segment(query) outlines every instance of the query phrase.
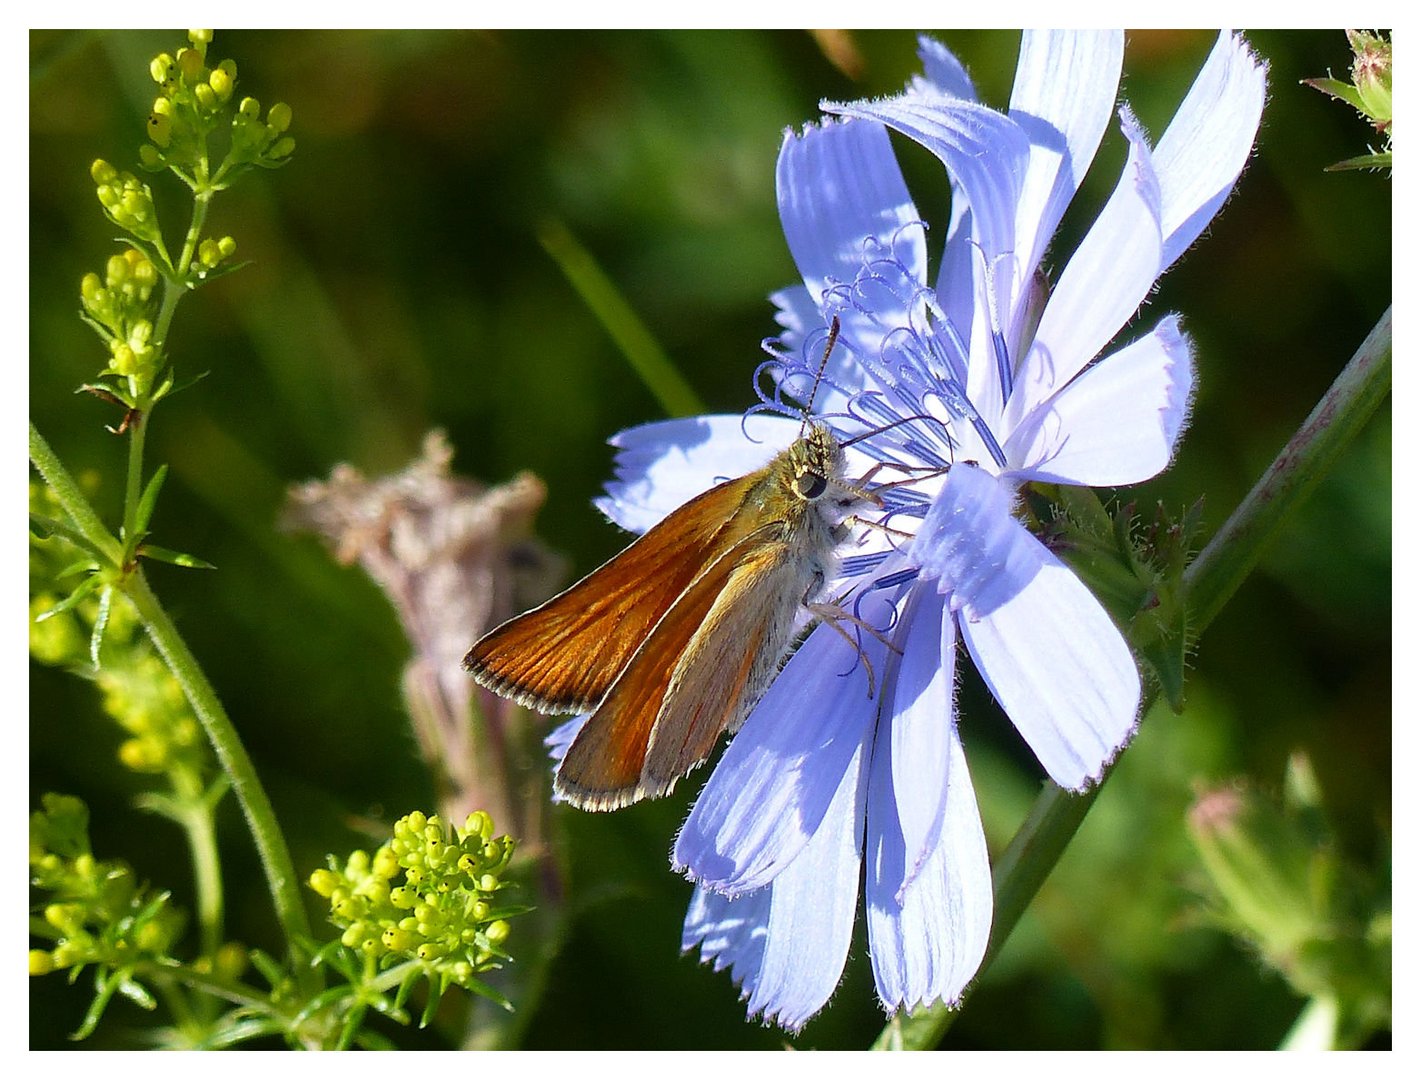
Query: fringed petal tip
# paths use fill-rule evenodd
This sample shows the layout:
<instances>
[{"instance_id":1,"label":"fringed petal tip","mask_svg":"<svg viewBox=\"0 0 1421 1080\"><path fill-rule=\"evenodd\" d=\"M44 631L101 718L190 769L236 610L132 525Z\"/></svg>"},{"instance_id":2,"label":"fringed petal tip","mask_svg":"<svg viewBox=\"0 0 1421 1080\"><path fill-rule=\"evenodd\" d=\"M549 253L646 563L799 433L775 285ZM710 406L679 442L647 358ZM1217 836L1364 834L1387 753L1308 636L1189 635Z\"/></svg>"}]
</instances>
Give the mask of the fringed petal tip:
<instances>
[{"instance_id":1,"label":"fringed petal tip","mask_svg":"<svg viewBox=\"0 0 1421 1080\"><path fill-rule=\"evenodd\" d=\"M1124 750L1133 740L1139 729L1139 718L1138 716L1125 733L1120 743L1100 759L1100 763L1093 773L1088 774L1076 785L1068 786L1057 781L1058 785L1074 794L1083 794L1098 786Z\"/></svg>"}]
</instances>

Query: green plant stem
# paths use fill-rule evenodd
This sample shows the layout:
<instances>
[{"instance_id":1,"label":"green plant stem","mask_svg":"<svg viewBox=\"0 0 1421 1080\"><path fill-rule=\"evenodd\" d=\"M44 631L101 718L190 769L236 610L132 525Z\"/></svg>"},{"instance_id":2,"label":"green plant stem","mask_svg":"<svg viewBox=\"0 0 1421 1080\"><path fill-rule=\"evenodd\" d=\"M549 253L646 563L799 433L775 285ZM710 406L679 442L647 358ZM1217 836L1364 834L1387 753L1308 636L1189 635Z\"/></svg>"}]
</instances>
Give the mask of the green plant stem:
<instances>
[{"instance_id":1,"label":"green plant stem","mask_svg":"<svg viewBox=\"0 0 1421 1080\"><path fill-rule=\"evenodd\" d=\"M1390 391L1392 315L1389 307L1339 376L1269 468L1183 575L1195 631L1201 634L1256 565L1287 518L1299 508ZM1070 793L1048 782L1024 822L996 865L993 875L994 909L992 933L981 971L991 963L1075 834L1097 796L1101 785L1083 794ZM930 1049L939 1044L956 1014L940 1004L909 1016L894 1016L875 1041L873 1049ZM1151 693L1143 706L1147 712L1157 695Z\"/></svg>"},{"instance_id":2,"label":"green plant stem","mask_svg":"<svg viewBox=\"0 0 1421 1080\"><path fill-rule=\"evenodd\" d=\"M305 964L298 942L312 936L290 854L270 803L238 735L202 669L148 585L141 570L135 570L123 579L122 586L155 644L204 727L251 828L266 873L277 916L286 937L293 966L303 987L316 988L320 977ZM122 552L117 540L106 529L63 464L31 422L30 429L30 457L78 530L111 561L111 569L119 568Z\"/></svg>"},{"instance_id":3,"label":"green plant stem","mask_svg":"<svg viewBox=\"0 0 1421 1080\"><path fill-rule=\"evenodd\" d=\"M187 836L193 865L197 913L199 925L202 954L214 958L223 941L224 905L220 857L215 835L214 802L197 788L197 776L183 777L182 790L179 795L182 811L178 819Z\"/></svg>"},{"instance_id":4,"label":"green plant stem","mask_svg":"<svg viewBox=\"0 0 1421 1080\"><path fill-rule=\"evenodd\" d=\"M267 795L229 717L197 661L147 583L141 568L128 577L124 587L148 632L203 725L251 829L265 871L278 920L286 936L293 968L304 987L313 988L318 977L306 964L298 943L312 936L290 853Z\"/></svg>"}]
</instances>

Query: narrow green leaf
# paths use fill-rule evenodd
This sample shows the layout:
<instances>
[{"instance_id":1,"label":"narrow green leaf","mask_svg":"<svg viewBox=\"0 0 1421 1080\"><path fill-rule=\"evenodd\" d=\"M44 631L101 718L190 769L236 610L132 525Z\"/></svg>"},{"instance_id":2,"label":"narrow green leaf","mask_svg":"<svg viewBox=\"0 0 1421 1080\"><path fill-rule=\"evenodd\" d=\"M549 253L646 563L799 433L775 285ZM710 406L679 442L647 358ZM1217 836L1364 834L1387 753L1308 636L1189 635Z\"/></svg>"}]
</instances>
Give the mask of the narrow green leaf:
<instances>
[{"instance_id":1,"label":"narrow green leaf","mask_svg":"<svg viewBox=\"0 0 1421 1080\"><path fill-rule=\"evenodd\" d=\"M103 637L111 610L113 590L111 586L105 586L100 594L99 608L91 637L90 648L90 656L92 665L97 670L100 666L100 652Z\"/></svg>"},{"instance_id":2,"label":"narrow green leaf","mask_svg":"<svg viewBox=\"0 0 1421 1080\"><path fill-rule=\"evenodd\" d=\"M97 576L93 576L80 583L67 597L48 610L35 617L35 622L42 622L57 614L72 608L93 592L104 584L103 579Z\"/></svg>"},{"instance_id":3,"label":"narrow green leaf","mask_svg":"<svg viewBox=\"0 0 1421 1080\"><path fill-rule=\"evenodd\" d=\"M83 1041L95 1030L115 992L124 978L121 972L113 972L105 976L101 967L96 980L97 993L91 1003L79 1028L68 1037L73 1041Z\"/></svg>"},{"instance_id":4,"label":"narrow green leaf","mask_svg":"<svg viewBox=\"0 0 1421 1080\"><path fill-rule=\"evenodd\" d=\"M559 221L548 220L538 228L539 241L613 340L636 373L671 417L691 416L706 411L698 397L612 282L602 271L591 255Z\"/></svg>"},{"instance_id":5,"label":"narrow green leaf","mask_svg":"<svg viewBox=\"0 0 1421 1080\"><path fill-rule=\"evenodd\" d=\"M137 553L139 557L153 559L182 567L202 569L217 569L214 565L193 555L177 552L155 545L144 543L139 546Z\"/></svg>"},{"instance_id":6,"label":"narrow green leaf","mask_svg":"<svg viewBox=\"0 0 1421 1080\"><path fill-rule=\"evenodd\" d=\"M156 504L157 499L168 473L168 467L166 463L158 467L145 488L138 505L134 525L136 534L146 533Z\"/></svg>"},{"instance_id":7,"label":"narrow green leaf","mask_svg":"<svg viewBox=\"0 0 1421 1080\"><path fill-rule=\"evenodd\" d=\"M140 1007L148 1011L156 1010L157 1003L151 993L140 983L130 977L124 977L118 985L118 992Z\"/></svg>"},{"instance_id":8,"label":"narrow green leaf","mask_svg":"<svg viewBox=\"0 0 1421 1080\"><path fill-rule=\"evenodd\" d=\"M1365 115L1366 110L1360 94L1355 86L1334 78L1310 78L1301 80L1302 83L1349 104Z\"/></svg>"},{"instance_id":9,"label":"narrow green leaf","mask_svg":"<svg viewBox=\"0 0 1421 1080\"><path fill-rule=\"evenodd\" d=\"M53 518L30 512L31 532L40 540L47 540L54 536L60 537L94 556L102 562L106 561L103 553L80 532L68 524Z\"/></svg>"}]
</instances>

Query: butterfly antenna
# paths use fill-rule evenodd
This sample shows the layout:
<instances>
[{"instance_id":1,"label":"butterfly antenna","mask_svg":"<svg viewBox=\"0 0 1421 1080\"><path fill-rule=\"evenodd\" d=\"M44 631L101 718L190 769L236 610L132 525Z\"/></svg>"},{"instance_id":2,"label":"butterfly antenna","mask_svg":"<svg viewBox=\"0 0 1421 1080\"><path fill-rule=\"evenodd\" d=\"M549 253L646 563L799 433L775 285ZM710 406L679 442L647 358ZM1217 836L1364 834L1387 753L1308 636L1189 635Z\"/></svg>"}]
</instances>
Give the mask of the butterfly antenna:
<instances>
[{"instance_id":1,"label":"butterfly antenna","mask_svg":"<svg viewBox=\"0 0 1421 1080\"><path fill-rule=\"evenodd\" d=\"M819 367L816 373L809 397L805 404L802 418L801 431L801 437L805 434L812 412L814 401L821 381L840 332L840 321L836 314L831 320L829 332Z\"/></svg>"}]
</instances>

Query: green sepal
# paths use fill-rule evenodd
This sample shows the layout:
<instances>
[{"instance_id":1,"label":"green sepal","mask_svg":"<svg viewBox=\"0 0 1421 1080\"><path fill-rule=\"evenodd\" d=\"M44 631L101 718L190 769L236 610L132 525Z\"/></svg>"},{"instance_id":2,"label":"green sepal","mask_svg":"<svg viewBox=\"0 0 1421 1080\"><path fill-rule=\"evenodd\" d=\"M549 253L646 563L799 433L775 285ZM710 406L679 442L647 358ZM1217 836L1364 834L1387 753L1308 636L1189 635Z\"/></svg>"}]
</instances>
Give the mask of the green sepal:
<instances>
[{"instance_id":1,"label":"green sepal","mask_svg":"<svg viewBox=\"0 0 1421 1080\"><path fill-rule=\"evenodd\" d=\"M1188 613L1182 604L1172 603L1141 612L1132 626L1131 640L1140 656L1148 665L1158 684L1162 695L1174 713L1182 713L1184 706L1184 684L1189 648ZM1141 627L1148 627L1148 631L1142 632Z\"/></svg>"},{"instance_id":2,"label":"green sepal","mask_svg":"<svg viewBox=\"0 0 1421 1080\"><path fill-rule=\"evenodd\" d=\"M1334 78L1325 77L1302 79L1302 83L1349 104L1365 115L1368 111L1360 93L1354 85Z\"/></svg>"},{"instance_id":3,"label":"green sepal","mask_svg":"<svg viewBox=\"0 0 1421 1080\"><path fill-rule=\"evenodd\" d=\"M142 558L147 558L187 568L215 570L215 565L190 554L173 551L156 545L152 545L145 542L140 544L137 550L137 555Z\"/></svg>"},{"instance_id":4,"label":"green sepal","mask_svg":"<svg viewBox=\"0 0 1421 1080\"><path fill-rule=\"evenodd\" d=\"M141 536L146 534L155 507L156 501L168 473L168 467L166 463L159 466L146 486L137 506L134 524L134 536Z\"/></svg>"},{"instance_id":5,"label":"green sepal","mask_svg":"<svg viewBox=\"0 0 1421 1080\"><path fill-rule=\"evenodd\" d=\"M104 580L97 574L84 580L65 598L48 610L35 617L34 621L38 623L72 608L84 599L90 594L104 585Z\"/></svg>"}]
</instances>

